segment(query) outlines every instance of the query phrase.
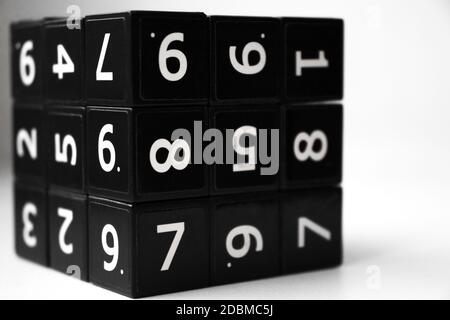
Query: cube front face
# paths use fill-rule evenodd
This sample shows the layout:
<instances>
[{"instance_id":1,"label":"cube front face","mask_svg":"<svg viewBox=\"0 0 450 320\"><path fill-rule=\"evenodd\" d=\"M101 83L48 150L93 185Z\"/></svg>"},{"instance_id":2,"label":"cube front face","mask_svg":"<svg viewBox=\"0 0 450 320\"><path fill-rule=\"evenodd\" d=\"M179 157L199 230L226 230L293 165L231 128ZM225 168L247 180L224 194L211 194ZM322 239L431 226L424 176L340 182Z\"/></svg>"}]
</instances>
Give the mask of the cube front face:
<instances>
[{"instance_id":1,"label":"cube front face","mask_svg":"<svg viewBox=\"0 0 450 320\"><path fill-rule=\"evenodd\" d=\"M87 127L88 137L87 150L89 194L126 199L130 199L133 189L131 184L133 168L132 164L133 142L132 112L131 109L103 107L105 108L87 107Z\"/></svg>"},{"instance_id":2,"label":"cube front face","mask_svg":"<svg viewBox=\"0 0 450 320\"><path fill-rule=\"evenodd\" d=\"M14 124L13 125L14 134L13 138L14 156L14 173L18 180L30 181L37 185L46 185L46 161L47 157L46 142L46 133L44 124L45 122L45 114L42 108L33 106L15 105L13 111Z\"/></svg>"},{"instance_id":3,"label":"cube front face","mask_svg":"<svg viewBox=\"0 0 450 320\"><path fill-rule=\"evenodd\" d=\"M136 245L136 267L138 288L137 296L145 296L204 287L209 285L210 278L209 231L209 217L205 200L198 201L193 200L179 203L171 202L159 206L152 204L138 205L136 209L138 213L136 234L137 238Z\"/></svg>"},{"instance_id":4,"label":"cube front face","mask_svg":"<svg viewBox=\"0 0 450 320\"><path fill-rule=\"evenodd\" d=\"M135 89L134 102L148 104L153 102L170 103L202 102L207 104L208 98L209 66L209 49L208 18L202 13L167 13L157 12L141 13L132 13L133 25L132 31L133 43L138 45L133 50Z\"/></svg>"},{"instance_id":5,"label":"cube front face","mask_svg":"<svg viewBox=\"0 0 450 320\"><path fill-rule=\"evenodd\" d=\"M85 115L85 107L52 107L47 110L48 136L48 144L49 148L48 161L48 182L50 186L62 188L75 192L85 193L86 188L86 166L85 162L86 156L85 150L86 146L85 131L86 126Z\"/></svg>"},{"instance_id":6,"label":"cube front face","mask_svg":"<svg viewBox=\"0 0 450 320\"><path fill-rule=\"evenodd\" d=\"M340 183L342 176L342 143L343 113L341 105L306 105L287 107L283 108L285 129L284 140L285 144L283 148L285 155L284 168L282 178L282 188L299 187L304 187L314 185L331 185Z\"/></svg>"},{"instance_id":7,"label":"cube front face","mask_svg":"<svg viewBox=\"0 0 450 320\"><path fill-rule=\"evenodd\" d=\"M278 19L266 18L249 18L212 16L211 21L211 46L212 50L211 73L211 91L210 100L211 104L243 101L248 103L266 101L278 101L281 75L280 68L280 59L281 55L280 46L281 42L280 23Z\"/></svg>"},{"instance_id":8,"label":"cube front face","mask_svg":"<svg viewBox=\"0 0 450 320\"><path fill-rule=\"evenodd\" d=\"M343 95L343 21L336 19L304 19L288 18L283 20L284 50L284 99L291 101L314 101L337 100L342 99Z\"/></svg>"},{"instance_id":9,"label":"cube front face","mask_svg":"<svg viewBox=\"0 0 450 320\"><path fill-rule=\"evenodd\" d=\"M281 224L281 229L284 230L282 237L282 269L283 273L297 272L339 265L342 261L342 190L339 188L325 188L321 189L306 190L286 193L281 196L280 206Z\"/></svg>"},{"instance_id":10,"label":"cube front face","mask_svg":"<svg viewBox=\"0 0 450 320\"><path fill-rule=\"evenodd\" d=\"M50 266L59 271L86 281L88 278L88 255L87 208L87 197L83 195L67 193L50 192L48 197L49 231L50 257Z\"/></svg>"},{"instance_id":11,"label":"cube front face","mask_svg":"<svg viewBox=\"0 0 450 320\"><path fill-rule=\"evenodd\" d=\"M48 235L47 237L48 227L47 200L45 189L34 188L26 185L16 183L14 193L15 197L14 201L15 221L15 244L16 252L19 256L37 263L47 266L49 258L48 245Z\"/></svg>"},{"instance_id":12,"label":"cube front face","mask_svg":"<svg viewBox=\"0 0 450 320\"><path fill-rule=\"evenodd\" d=\"M67 19L52 21L46 22L44 28L45 50L45 57L44 70L46 81L46 85L45 92L47 101L55 101L75 104L76 103L82 103L84 99L84 88L83 84L84 76L84 27L69 29L67 26Z\"/></svg>"},{"instance_id":13,"label":"cube front face","mask_svg":"<svg viewBox=\"0 0 450 320\"><path fill-rule=\"evenodd\" d=\"M43 52L43 35L41 22L26 22L17 24L11 26L11 34L12 84L14 98L23 101L31 101L35 103L42 101L43 74L42 70Z\"/></svg>"},{"instance_id":14,"label":"cube front face","mask_svg":"<svg viewBox=\"0 0 450 320\"><path fill-rule=\"evenodd\" d=\"M122 203L91 197L90 196L88 205L89 247L89 278L92 283L109 289L128 296L133 296L135 267L133 260L135 253L135 217L133 213L131 205L126 205Z\"/></svg>"},{"instance_id":15,"label":"cube front face","mask_svg":"<svg viewBox=\"0 0 450 320\"><path fill-rule=\"evenodd\" d=\"M267 194L265 198L246 199L238 198L229 201L223 200L213 200L211 215L212 215L212 283L218 284L242 281L276 275L279 271L278 207L278 199Z\"/></svg>"},{"instance_id":16,"label":"cube front face","mask_svg":"<svg viewBox=\"0 0 450 320\"><path fill-rule=\"evenodd\" d=\"M137 198L150 200L202 196L206 196L208 192L207 169L204 164L195 164L195 151L202 157L203 144L201 127L207 127L207 116L206 109L202 107L176 108L153 109L149 108L136 111L134 126L136 135L135 139L136 157L136 173L133 175L137 189ZM172 136L176 129L182 129L181 136ZM196 132L196 126L195 121L200 129ZM184 133L188 134L186 138Z\"/></svg>"},{"instance_id":17,"label":"cube front face","mask_svg":"<svg viewBox=\"0 0 450 320\"><path fill-rule=\"evenodd\" d=\"M274 190L278 189L278 173L270 174L263 174L263 168L271 165L262 164L260 155L262 143L266 142L267 149L265 153L269 156L279 156L278 149L272 144L271 134L273 129L279 130L280 126L280 113L278 107L262 106L257 108L245 106L233 107L226 108L221 106L221 107L210 108L210 119L211 127L220 130L223 136L224 152L223 152L225 160L228 149L232 152L233 164L216 164L212 165L211 174L211 193L215 194L234 193L248 191ZM234 130L232 136L226 137L226 129ZM266 130L266 137L261 133L261 129Z\"/></svg>"}]
</instances>

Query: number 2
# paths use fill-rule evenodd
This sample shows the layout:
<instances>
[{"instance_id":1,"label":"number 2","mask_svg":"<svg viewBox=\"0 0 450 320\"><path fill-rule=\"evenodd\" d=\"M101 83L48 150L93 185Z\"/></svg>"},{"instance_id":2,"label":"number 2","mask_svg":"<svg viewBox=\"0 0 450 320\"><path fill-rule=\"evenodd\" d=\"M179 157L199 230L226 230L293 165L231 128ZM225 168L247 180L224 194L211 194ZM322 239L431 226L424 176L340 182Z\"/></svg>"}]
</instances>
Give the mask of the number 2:
<instances>
[{"instance_id":1,"label":"number 2","mask_svg":"<svg viewBox=\"0 0 450 320\"><path fill-rule=\"evenodd\" d=\"M68 244L65 240L68 228L73 220L73 211L68 209L62 208L58 208L57 213L59 217L64 218L64 220L59 231L58 239L60 248L62 252L68 255L69 255L73 253L73 244L71 243Z\"/></svg>"},{"instance_id":2,"label":"number 2","mask_svg":"<svg viewBox=\"0 0 450 320\"><path fill-rule=\"evenodd\" d=\"M157 233L176 232L168 252L161 268L160 271L165 271L169 270L171 264L175 254L180 242L185 229L185 222L178 222L180 223L175 223L160 225L157 226Z\"/></svg>"}]
</instances>

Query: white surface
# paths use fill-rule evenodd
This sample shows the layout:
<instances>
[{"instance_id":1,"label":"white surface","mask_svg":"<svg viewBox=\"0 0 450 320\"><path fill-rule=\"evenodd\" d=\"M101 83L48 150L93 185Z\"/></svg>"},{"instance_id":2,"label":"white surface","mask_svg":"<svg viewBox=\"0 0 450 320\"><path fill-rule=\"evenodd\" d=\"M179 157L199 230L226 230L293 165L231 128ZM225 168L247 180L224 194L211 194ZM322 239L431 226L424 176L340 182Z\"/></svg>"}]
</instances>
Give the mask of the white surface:
<instances>
[{"instance_id":1,"label":"white surface","mask_svg":"<svg viewBox=\"0 0 450 320\"><path fill-rule=\"evenodd\" d=\"M95 1L32 1L8 0L0 3L1 25L1 93L2 131L8 138L9 114L4 108L9 108L5 31L4 26L12 19L63 13L68 3L80 3L84 13L130 9L147 9L204 11L209 14L289 15L300 16L332 16L345 18L346 57L345 66L344 231L344 263L342 267L330 270L217 287L162 296L156 298L199 299L266 299L389 298L450 298L450 145L449 141L450 133L450 4L449 0L397 1L300 1L207 1ZM121 296L18 259L13 252L11 185L8 169L4 169L1 176L0 193L0 298L55 298L120 299ZM378 289L367 285L368 279L367 268L374 265L380 270Z\"/></svg>"}]
</instances>

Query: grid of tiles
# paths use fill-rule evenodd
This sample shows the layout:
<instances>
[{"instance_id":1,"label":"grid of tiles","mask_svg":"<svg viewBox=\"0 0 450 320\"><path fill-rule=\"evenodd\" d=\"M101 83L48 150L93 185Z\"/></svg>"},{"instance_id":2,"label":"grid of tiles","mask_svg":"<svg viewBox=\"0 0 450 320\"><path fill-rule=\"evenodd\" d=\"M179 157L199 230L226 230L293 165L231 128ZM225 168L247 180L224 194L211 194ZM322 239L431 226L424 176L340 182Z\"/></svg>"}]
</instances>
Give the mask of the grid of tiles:
<instances>
[{"instance_id":1,"label":"grid of tiles","mask_svg":"<svg viewBox=\"0 0 450 320\"><path fill-rule=\"evenodd\" d=\"M63 18L48 18L38 21L22 21L11 25L11 51L14 127L15 222L16 252L22 257L131 297L139 297L340 265L342 258L341 205L343 107L339 102L343 95L343 21L338 19L207 16L201 13L131 11L123 13L87 16L77 25L70 25ZM218 161L220 154L232 157L232 162ZM205 163L204 159L207 152L216 161ZM224 133L222 138L211 130Z\"/></svg>"}]
</instances>

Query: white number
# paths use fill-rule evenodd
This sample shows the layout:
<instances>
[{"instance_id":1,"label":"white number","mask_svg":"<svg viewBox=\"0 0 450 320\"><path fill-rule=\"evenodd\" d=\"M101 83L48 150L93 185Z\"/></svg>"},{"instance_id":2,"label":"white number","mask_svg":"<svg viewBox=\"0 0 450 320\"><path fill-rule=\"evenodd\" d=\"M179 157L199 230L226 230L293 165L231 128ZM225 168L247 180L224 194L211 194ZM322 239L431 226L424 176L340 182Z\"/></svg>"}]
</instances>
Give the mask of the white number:
<instances>
[{"instance_id":1,"label":"white number","mask_svg":"<svg viewBox=\"0 0 450 320\"><path fill-rule=\"evenodd\" d=\"M307 228L328 241L332 240L331 239L331 232L314 222L305 217L300 217L298 220L298 247L300 248L304 248L305 246L305 232L306 228Z\"/></svg>"},{"instance_id":2,"label":"white number","mask_svg":"<svg viewBox=\"0 0 450 320\"><path fill-rule=\"evenodd\" d=\"M266 53L264 47L260 43L256 42L248 42L244 47L242 53L242 64L237 61L236 54L236 46L229 46L229 55L230 61L235 70L243 74L250 75L256 74L260 72L264 69L266 62ZM257 64L253 65L249 65L249 56L251 51L256 51L259 55L259 60Z\"/></svg>"},{"instance_id":3,"label":"white number","mask_svg":"<svg viewBox=\"0 0 450 320\"><path fill-rule=\"evenodd\" d=\"M157 226L157 233L176 232L168 252L162 266L160 270L165 271L169 270L171 264L175 254L180 242L185 229L185 225L183 221L178 223L166 224Z\"/></svg>"},{"instance_id":4,"label":"white number","mask_svg":"<svg viewBox=\"0 0 450 320\"><path fill-rule=\"evenodd\" d=\"M250 250L251 240L250 236L254 236L256 243L256 247L255 251L259 252L263 250L263 240L262 236L260 232L256 227L248 225L242 225L235 228L231 230L227 236L226 241L226 248L229 255L234 258L241 258L245 256ZM241 248L236 249L233 245L233 241L235 237L240 235L244 237L244 242Z\"/></svg>"},{"instance_id":5,"label":"white number","mask_svg":"<svg viewBox=\"0 0 450 320\"><path fill-rule=\"evenodd\" d=\"M102 70L108 45L110 37L110 33L105 33L104 38L97 67L96 72L96 80L99 81L113 81L113 72L103 72Z\"/></svg>"},{"instance_id":6,"label":"white number","mask_svg":"<svg viewBox=\"0 0 450 320\"><path fill-rule=\"evenodd\" d=\"M36 67L35 62L32 56L28 54L34 48L33 41L29 40L22 45L20 53L19 63L20 77L23 84L28 87L33 84L35 78L36 72Z\"/></svg>"},{"instance_id":7,"label":"white number","mask_svg":"<svg viewBox=\"0 0 450 320\"><path fill-rule=\"evenodd\" d=\"M161 44L159 51L159 65L160 71L164 78L169 81L177 81L183 78L186 73L187 69L187 59L184 53L179 50L175 49L168 49L168 47L172 42L177 41L184 42L184 34L176 32L170 34L165 37ZM179 67L178 71L173 73L168 70L167 65L167 60L170 58L176 58L179 62Z\"/></svg>"},{"instance_id":8,"label":"white number","mask_svg":"<svg viewBox=\"0 0 450 320\"><path fill-rule=\"evenodd\" d=\"M37 130L36 128L32 128L29 133L24 129L20 129L18 132L16 139L16 151L19 157L21 158L25 156L24 145L25 145L27 149L30 156L33 160L37 159L38 152L37 147Z\"/></svg>"},{"instance_id":9,"label":"white number","mask_svg":"<svg viewBox=\"0 0 450 320\"><path fill-rule=\"evenodd\" d=\"M73 245L72 243L68 244L66 243L65 238L68 229L70 225L73 220L73 212L74 211L63 208L58 208L57 213L59 217L64 218L64 220L59 231L59 235L58 239L59 241L59 245L63 253L69 255L73 253Z\"/></svg>"},{"instance_id":10,"label":"white number","mask_svg":"<svg viewBox=\"0 0 450 320\"><path fill-rule=\"evenodd\" d=\"M101 167L105 172L111 172L115 165L116 157L115 149L114 146L111 141L105 140L105 135L108 133L113 133L113 125L111 124L107 124L102 127L98 139L98 156ZM108 163L106 163L104 157L103 152L106 148L109 151L110 155L110 159Z\"/></svg>"},{"instance_id":11,"label":"white number","mask_svg":"<svg viewBox=\"0 0 450 320\"><path fill-rule=\"evenodd\" d=\"M296 51L295 54L296 67L295 72L297 77L302 76L302 69L305 68L327 68L329 65L329 63L325 56L325 52L321 50L320 52L319 50L319 57L316 59L302 59L302 55L301 51Z\"/></svg>"},{"instance_id":12,"label":"white number","mask_svg":"<svg viewBox=\"0 0 450 320\"><path fill-rule=\"evenodd\" d=\"M172 167L178 170L182 170L186 168L189 164L191 156L191 151L189 145L185 140L179 139L175 140L172 144L166 139L157 139L152 145L150 149L149 156L150 162L153 169L159 173L165 173ZM157 151L162 148L167 149L169 153L165 162L163 163L159 163L156 157ZM177 160L176 157L180 149L183 150L183 157L181 160Z\"/></svg>"},{"instance_id":13,"label":"white number","mask_svg":"<svg viewBox=\"0 0 450 320\"><path fill-rule=\"evenodd\" d=\"M64 136L62 143L62 147L61 145L60 138L60 134L56 133L54 137L55 137L55 158L56 162L65 163L69 162L68 161L68 149L70 148L72 152L72 154L70 162L71 166L75 166L77 161L77 150L76 143L74 139L71 135L68 135Z\"/></svg>"},{"instance_id":14,"label":"white number","mask_svg":"<svg viewBox=\"0 0 450 320\"><path fill-rule=\"evenodd\" d=\"M57 64L52 65L52 70L54 74L58 74L58 79L63 79L64 75L64 73L74 73L75 71L75 67L72 60L71 59L63 45L59 44L57 46Z\"/></svg>"},{"instance_id":15,"label":"white number","mask_svg":"<svg viewBox=\"0 0 450 320\"><path fill-rule=\"evenodd\" d=\"M323 131L319 130L315 130L309 135L304 132L299 133L294 140L293 149L295 156L298 160L303 162L310 158L314 161L318 162L319 161L323 160L327 153L328 147L328 141L326 136ZM319 140L321 143L321 148L318 152L313 150L313 146L316 140ZM300 151L300 142L306 142L306 147L304 151Z\"/></svg>"},{"instance_id":16,"label":"white number","mask_svg":"<svg viewBox=\"0 0 450 320\"><path fill-rule=\"evenodd\" d=\"M248 171L252 171L256 169L256 146L252 146L246 147L240 144L241 137L244 135L248 135L252 136L256 138L257 136L257 128L250 126L242 126L235 131L233 137L233 148L238 155L244 156L248 156L248 163L238 163L233 165L233 172Z\"/></svg>"},{"instance_id":17,"label":"white number","mask_svg":"<svg viewBox=\"0 0 450 320\"><path fill-rule=\"evenodd\" d=\"M101 239L102 237L102 246L104 251L107 255L112 256L112 258L110 262L104 261L104 270L109 271L113 271L115 268L117 264L119 255L119 248L118 235L116 229L110 224L108 224L103 227L102 232ZM107 242L107 237L110 233L113 239L113 245L110 247Z\"/></svg>"},{"instance_id":18,"label":"white number","mask_svg":"<svg viewBox=\"0 0 450 320\"><path fill-rule=\"evenodd\" d=\"M26 245L31 248L36 247L37 243L37 239L36 236L32 236L31 233L34 229L34 225L33 224L30 220L30 215L36 217L38 212L36 205L32 203L28 202L24 205L24 206L22 210L23 232L23 239Z\"/></svg>"}]
</instances>

